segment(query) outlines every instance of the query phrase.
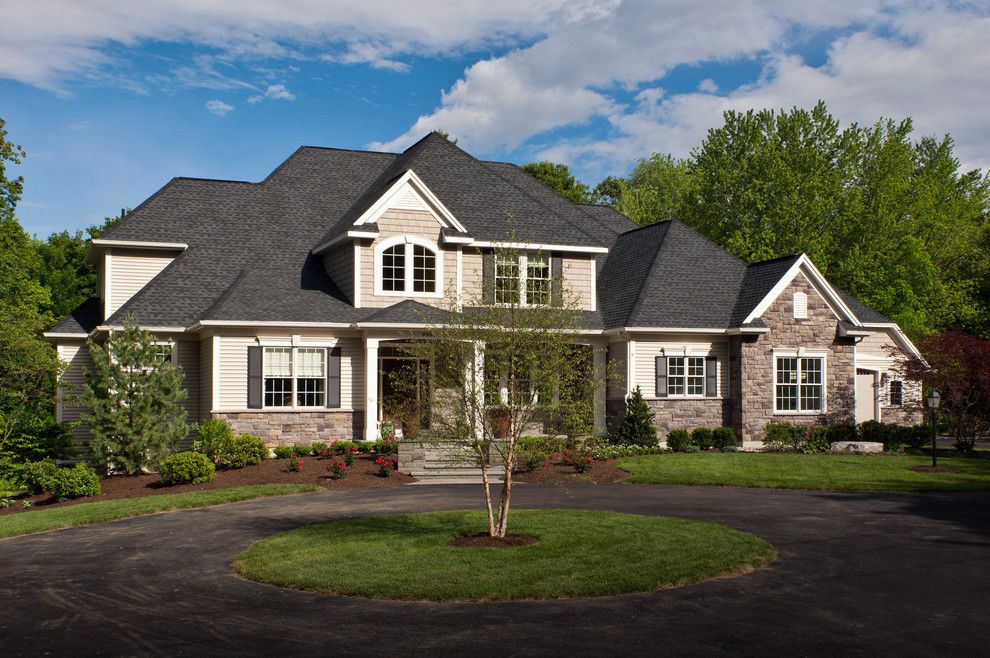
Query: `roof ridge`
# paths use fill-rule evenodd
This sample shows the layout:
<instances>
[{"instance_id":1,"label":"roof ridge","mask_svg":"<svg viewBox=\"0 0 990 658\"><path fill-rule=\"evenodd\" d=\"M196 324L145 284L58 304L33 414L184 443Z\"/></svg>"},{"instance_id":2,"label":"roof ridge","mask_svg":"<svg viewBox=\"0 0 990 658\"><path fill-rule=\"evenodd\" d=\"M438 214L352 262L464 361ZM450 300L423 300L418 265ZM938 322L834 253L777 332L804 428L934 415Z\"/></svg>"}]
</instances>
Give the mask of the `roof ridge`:
<instances>
[{"instance_id":1,"label":"roof ridge","mask_svg":"<svg viewBox=\"0 0 990 658\"><path fill-rule=\"evenodd\" d=\"M747 265L749 267L759 266L784 261L790 259L799 259L804 253L798 253L796 254L790 254L776 257L769 259L754 262Z\"/></svg>"},{"instance_id":2,"label":"roof ridge","mask_svg":"<svg viewBox=\"0 0 990 658\"><path fill-rule=\"evenodd\" d=\"M323 150L366 154L391 155L399 155L402 153L391 151L387 151L368 149L347 148L339 147L323 146L303 144L298 147L296 151L304 149Z\"/></svg>"},{"instance_id":3,"label":"roof ridge","mask_svg":"<svg viewBox=\"0 0 990 658\"><path fill-rule=\"evenodd\" d=\"M186 181L212 182L225 183L231 183L256 186L261 184L261 182L257 182L232 179L226 179L212 178L188 176L177 176L172 178L173 181L183 180Z\"/></svg>"}]
</instances>

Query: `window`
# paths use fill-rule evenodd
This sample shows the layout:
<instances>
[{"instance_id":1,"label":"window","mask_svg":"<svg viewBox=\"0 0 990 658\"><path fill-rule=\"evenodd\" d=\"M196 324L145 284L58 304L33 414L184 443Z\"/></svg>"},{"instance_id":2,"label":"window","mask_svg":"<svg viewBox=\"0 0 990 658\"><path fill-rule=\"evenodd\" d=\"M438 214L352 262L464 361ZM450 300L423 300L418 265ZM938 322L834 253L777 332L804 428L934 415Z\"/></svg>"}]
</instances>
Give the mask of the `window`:
<instances>
[{"instance_id":1,"label":"window","mask_svg":"<svg viewBox=\"0 0 990 658\"><path fill-rule=\"evenodd\" d=\"M902 406L903 402L903 382L898 380L893 380L890 382L889 397L889 403L893 406Z\"/></svg>"},{"instance_id":2,"label":"window","mask_svg":"<svg viewBox=\"0 0 990 658\"><path fill-rule=\"evenodd\" d=\"M822 412L824 407L824 357L777 356L775 360L775 412Z\"/></svg>"},{"instance_id":3,"label":"window","mask_svg":"<svg viewBox=\"0 0 990 658\"><path fill-rule=\"evenodd\" d=\"M170 343L158 343L156 346L156 350L155 354L156 360L160 363L173 363L173 345Z\"/></svg>"},{"instance_id":4,"label":"window","mask_svg":"<svg viewBox=\"0 0 990 658\"><path fill-rule=\"evenodd\" d=\"M496 253L494 272L494 301L498 304L507 304L518 303L525 306L548 305L552 303L552 272L550 256L541 254L526 254L516 255L505 253Z\"/></svg>"},{"instance_id":5,"label":"window","mask_svg":"<svg viewBox=\"0 0 990 658\"><path fill-rule=\"evenodd\" d=\"M292 406L292 390L293 386L292 373L292 348L270 347L264 350L264 407L285 407Z\"/></svg>"},{"instance_id":6,"label":"window","mask_svg":"<svg viewBox=\"0 0 990 658\"><path fill-rule=\"evenodd\" d=\"M413 291L420 292L434 293L436 290L436 254L425 247L420 245L413 245Z\"/></svg>"},{"instance_id":7,"label":"window","mask_svg":"<svg viewBox=\"0 0 990 658\"><path fill-rule=\"evenodd\" d=\"M405 291L405 245L400 244L386 249L382 253L382 265L381 286L383 291Z\"/></svg>"},{"instance_id":8,"label":"window","mask_svg":"<svg viewBox=\"0 0 990 658\"><path fill-rule=\"evenodd\" d=\"M501 253L497 253L495 258L494 279L494 302L499 304L519 303L519 260L513 255Z\"/></svg>"},{"instance_id":9,"label":"window","mask_svg":"<svg viewBox=\"0 0 990 658\"><path fill-rule=\"evenodd\" d=\"M296 353L297 372L296 377L296 406L307 407L325 406L326 367L326 350L322 348L297 348Z\"/></svg>"},{"instance_id":10,"label":"window","mask_svg":"<svg viewBox=\"0 0 990 658\"><path fill-rule=\"evenodd\" d=\"M440 296L442 285L442 260L436 247L424 239L413 236L397 236L384 241L376 247L375 255L378 274L376 282L376 293L388 295L411 295Z\"/></svg>"},{"instance_id":11,"label":"window","mask_svg":"<svg viewBox=\"0 0 990 658\"><path fill-rule=\"evenodd\" d=\"M686 395L691 396L703 396L705 392L705 357L667 357L667 396L674 396Z\"/></svg>"}]
</instances>

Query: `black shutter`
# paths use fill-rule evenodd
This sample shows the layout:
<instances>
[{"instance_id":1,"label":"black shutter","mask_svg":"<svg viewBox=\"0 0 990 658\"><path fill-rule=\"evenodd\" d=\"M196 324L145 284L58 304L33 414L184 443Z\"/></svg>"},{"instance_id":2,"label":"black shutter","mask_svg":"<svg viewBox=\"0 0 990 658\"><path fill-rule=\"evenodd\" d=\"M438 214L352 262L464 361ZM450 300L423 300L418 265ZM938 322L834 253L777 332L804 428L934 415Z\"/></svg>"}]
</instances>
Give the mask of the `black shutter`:
<instances>
[{"instance_id":1,"label":"black shutter","mask_svg":"<svg viewBox=\"0 0 990 658\"><path fill-rule=\"evenodd\" d=\"M663 356L657 356L655 360L656 376L656 397L667 397L667 358Z\"/></svg>"},{"instance_id":2,"label":"black shutter","mask_svg":"<svg viewBox=\"0 0 990 658\"><path fill-rule=\"evenodd\" d=\"M326 406L329 408L341 408L341 347L336 347L327 350L327 359Z\"/></svg>"},{"instance_id":3,"label":"black shutter","mask_svg":"<svg viewBox=\"0 0 990 658\"><path fill-rule=\"evenodd\" d=\"M718 365L717 357L709 356L706 359L706 382L705 393L706 397L718 397L717 383Z\"/></svg>"},{"instance_id":4,"label":"black shutter","mask_svg":"<svg viewBox=\"0 0 990 658\"><path fill-rule=\"evenodd\" d=\"M248 346L248 394L247 407L254 409L263 407L262 401L263 397L262 392L263 387L262 364L262 347L258 346Z\"/></svg>"},{"instance_id":5,"label":"black shutter","mask_svg":"<svg viewBox=\"0 0 990 658\"><path fill-rule=\"evenodd\" d=\"M482 286L483 302L486 304L494 304L495 255L494 252L485 252L482 256Z\"/></svg>"},{"instance_id":6,"label":"black shutter","mask_svg":"<svg viewBox=\"0 0 990 658\"><path fill-rule=\"evenodd\" d=\"M552 306L563 306L563 284L562 257L558 255L551 255L550 261L551 269L551 294Z\"/></svg>"}]
</instances>

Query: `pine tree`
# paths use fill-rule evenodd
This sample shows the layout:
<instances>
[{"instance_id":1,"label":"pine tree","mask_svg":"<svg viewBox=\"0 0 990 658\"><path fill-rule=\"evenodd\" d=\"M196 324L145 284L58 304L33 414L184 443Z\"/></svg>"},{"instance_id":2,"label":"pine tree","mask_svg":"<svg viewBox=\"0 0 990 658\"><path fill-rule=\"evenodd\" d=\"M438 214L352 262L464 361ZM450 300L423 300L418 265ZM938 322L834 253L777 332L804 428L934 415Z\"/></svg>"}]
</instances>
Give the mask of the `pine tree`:
<instances>
[{"instance_id":1,"label":"pine tree","mask_svg":"<svg viewBox=\"0 0 990 658\"><path fill-rule=\"evenodd\" d=\"M643 397L639 387L637 387L627 402L626 411L622 421L616 433L616 438L618 443L630 445L653 446L658 445L657 430L653 421L653 415Z\"/></svg>"},{"instance_id":2,"label":"pine tree","mask_svg":"<svg viewBox=\"0 0 990 658\"><path fill-rule=\"evenodd\" d=\"M187 435L186 411L179 403L187 397L187 391L182 388L182 371L178 366L160 358L154 337L128 319L122 331L112 333L104 345L90 341L89 347L93 361L93 368L86 372L81 402L88 411L83 417L91 432L90 454L95 465L103 471L111 468L132 474L154 465L175 448L177 442Z\"/></svg>"}]
</instances>

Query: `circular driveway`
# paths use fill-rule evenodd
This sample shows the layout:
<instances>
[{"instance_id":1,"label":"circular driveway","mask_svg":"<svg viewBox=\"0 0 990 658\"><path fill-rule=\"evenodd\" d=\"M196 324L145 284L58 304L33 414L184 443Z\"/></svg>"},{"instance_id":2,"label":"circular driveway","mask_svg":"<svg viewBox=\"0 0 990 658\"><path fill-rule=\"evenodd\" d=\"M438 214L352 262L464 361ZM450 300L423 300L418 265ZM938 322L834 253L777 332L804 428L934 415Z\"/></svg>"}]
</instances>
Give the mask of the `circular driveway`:
<instances>
[{"instance_id":1,"label":"circular driveway","mask_svg":"<svg viewBox=\"0 0 990 658\"><path fill-rule=\"evenodd\" d=\"M272 533L315 522L357 515L480 507L480 488L472 485L442 485L334 492L267 499L151 516L0 541L0 650L5 655L70 654L77 655L323 654L630 655L739 653L788 655L984 653L989 635L990 493L918 495L862 494L750 489L624 485L519 485L514 490L515 507L570 507L677 516L720 523L758 535L777 547L778 561L752 574L670 590L603 598L493 603L438 603L377 601L287 590L239 579L228 565L245 546Z\"/></svg>"}]
</instances>

